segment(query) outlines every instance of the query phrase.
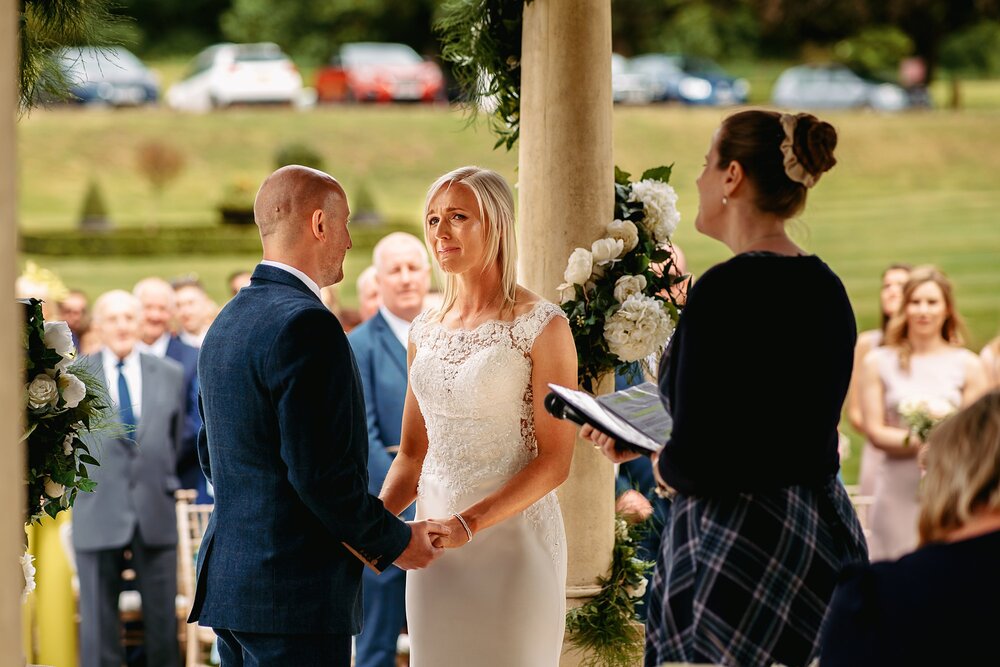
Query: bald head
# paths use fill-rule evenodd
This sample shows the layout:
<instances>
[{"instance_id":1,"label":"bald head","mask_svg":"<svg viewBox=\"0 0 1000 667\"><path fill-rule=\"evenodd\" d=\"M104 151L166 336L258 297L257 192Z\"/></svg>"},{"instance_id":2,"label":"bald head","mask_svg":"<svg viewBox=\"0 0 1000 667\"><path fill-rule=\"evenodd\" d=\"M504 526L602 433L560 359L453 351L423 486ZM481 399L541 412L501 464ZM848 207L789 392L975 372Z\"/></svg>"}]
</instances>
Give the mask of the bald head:
<instances>
[{"instance_id":1,"label":"bald head","mask_svg":"<svg viewBox=\"0 0 1000 667\"><path fill-rule=\"evenodd\" d=\"M270 236L282 239L289 239L307 231L313 211L329 207L331 197L347 202L344 190L337 181L327 174L318 170L298 165L288 165L277 170L265 179L257 193L254 205L254 216L265 244Z\"/></svg>"}]
</instances>

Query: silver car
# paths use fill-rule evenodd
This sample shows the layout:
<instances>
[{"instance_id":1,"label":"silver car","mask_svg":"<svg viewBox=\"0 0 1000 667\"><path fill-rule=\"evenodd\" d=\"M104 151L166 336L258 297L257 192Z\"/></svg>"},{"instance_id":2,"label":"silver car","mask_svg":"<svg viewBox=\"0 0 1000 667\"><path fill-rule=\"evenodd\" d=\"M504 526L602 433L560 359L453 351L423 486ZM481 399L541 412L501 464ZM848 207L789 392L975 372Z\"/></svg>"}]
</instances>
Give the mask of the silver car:
<instances>
[{"instance_id":1,"label":"silver car","mask_svg":"<svg viewBox=\"0 0 1000 667\"><path fill-rule=\"evenodd\" d=\"M900 86L890 83L874 81L863 78L845 66L836 64L796 66L784 71L776 81L772 94L772 100L775 105L788 108L823 109L867 108L881 111L898 111L909 107L908 95Z\"/></svg>"}]
</instances>

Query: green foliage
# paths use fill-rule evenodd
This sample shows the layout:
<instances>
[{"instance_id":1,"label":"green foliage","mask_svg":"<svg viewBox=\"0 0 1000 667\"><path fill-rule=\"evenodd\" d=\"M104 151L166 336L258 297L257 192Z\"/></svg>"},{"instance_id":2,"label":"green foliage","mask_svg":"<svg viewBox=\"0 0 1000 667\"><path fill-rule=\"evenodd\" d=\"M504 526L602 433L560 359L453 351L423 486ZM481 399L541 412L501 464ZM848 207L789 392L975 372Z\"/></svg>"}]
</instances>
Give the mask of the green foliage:
<instances>
[{"instance_id":1,"label":"green foliage","mask_svg":"<svg viewBox=\"0 0 1000 667\"><path fill-rule=\"evenodd\" d=\"M276 152L274 158L274 167L277 169L289 165L300 165L317 169L321 171L325 171L325 162L321 154L310 146L304 143L298 142L293 142L282 145Z\"/></svg>"},{"instance_id":2,"label":"green foliage","mask_svg":"<svg viewBox=\"0 0 1000 667\"><path fill-rule=\"evenodd\" d=\"M856 35L838 42L834 49L836 59L858 72L868 76L881 76L894 79L901 61L913 53L914 46L912 40L899 28L891 26L875 26L864 29Z\"/></svg>"},{"instance_id":3,"label":"green foliage","mask_svg":"<svg viewBox=\"0 0 1000 667\"><path fill-rule=\"evenodd\" d=\"M305 64L325 63L342 43L361 41L386 41L407 43L422 53L434 48L430 25L434 4L433 0L410 0L403 2L388 0L327 0L320 2L301 0L233 0L231 8L221 16L222 31L229 40L246 42L274 41Z\"/></svg>"},{"instance_id":4,"label":"green foliage","mask_svg":"<svg viewBox=\"0 0 1000 667\"><path fill-rule=\"evenodd\" d=\"M494 148L504 145L509 152L519 137L522 17L525 0L445 0L434 28L441 39L443 59L452 63L452 72L465 97L473 120L480 109L488 110L491 128L498 137Z\"/></svg>"},{"instance_id":5,"label":"green foliage","mask_svg":"<svg viewBox=\"0 0 1000 667\"><path fill-rule=\"evenodd\" d=\"M580 667L630 667L641 663L643 654L642 634L636 620L635 605L642 597L645 587L645 575L654 564L637 558L636 546L649 529L649 520L631 525L620 515L615 518L615 541L613 549L611 571L608 577L599 579L600 593L584 605L568 612L566 622L567 639L575 650L586 654Z\"/></svg>"},{"instance_id":6,"label":"green foliage","mask_svg":"<svg viewBox=\"0 0 1000 667\"><path fill-rule=\"evenodd\" d=\"M26 443L27 457L25 475L27 502L25 524L40 521L43 516L55 517L58 513L72 506L79 491L92 492L96 485L89 477L86 465L99 465L83 439L85 433L107 432L111 435L124 435L120 425L108 422L110 401L101 381L79 364L73 362L76 353L73 349L57 350L48 346L45 339L45 324L40 300L35 299L23 300L25 323L25 432L21 440ZM27 387L37 381L53 383L59 388L52 398L39 404L30 402ZM70 401L64 380L82 383L86 393L75 405Z\"/></svg>"},{"instance_id":7,"label":"green foliage","mask_svg":"<svg viewBox=\"0 0 1000 667\"><path fill-rule=\"evenodd\" d=\"M55 257L79 257L201 255L259 254L261 248L259 234L255 225L247 226L208 226L144 228L118 228L102 233L82 231L69 231L22 233L19 242L20 251L27 254ZM382 236L392 231L413 231L413 226L401 221L389 221L377 227L358 227L351 230L353 244L360 248L372 246Z\"/></svg>"},{"instance_id":8,"label":"green foliage","mask_svg":"<svg viewBox=\"0 0 1000 667\"><path fill-rule=\"evenodd\" d=\"M55 55L60 48L68 46L108 46L119 44L122 33L119 29L125 20L110 13L115 0L24 0L20 3L19 30L19 113L25 113L42 100L65 99L69 96L69 83Z\"/></svg>"},{"instance_id":9,"label":"green foliage","mask_svg":"<svg viewBox=\"0 0 1000 667\"><path fill-rule=\"evenodd\" d=\"M954 72L961 72L980 75L1000 75L1000 22L994 21L982 21L950 36L944 40L941 49L941 65Z\"/></svg>"},{"instance_id":10,"label":"green foliage","mask_svg":"<svg viewBox=\"0 0 1000 667\"><path fill-rule=\"evenodd\" d=\"M659 34L649 40L651 44L644 49L680 53L691 56L699 56L717 59L747 57L755 54L759 33L758 20L746 5L722 8L703 2L687 2L674 15L660 24Z\"/></svg>"}]
</instances>

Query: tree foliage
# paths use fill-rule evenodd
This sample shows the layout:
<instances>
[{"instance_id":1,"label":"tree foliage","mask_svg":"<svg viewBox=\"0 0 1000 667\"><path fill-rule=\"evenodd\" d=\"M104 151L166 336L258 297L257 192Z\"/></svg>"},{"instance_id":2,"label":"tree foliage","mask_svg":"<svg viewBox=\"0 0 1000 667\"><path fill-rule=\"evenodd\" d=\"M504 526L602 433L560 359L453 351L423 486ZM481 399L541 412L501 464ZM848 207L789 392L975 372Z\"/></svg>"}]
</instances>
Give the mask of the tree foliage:
<instances>
[{"instance_id":1,"label":"tree foliage","mask_svg":"<svg viewBox=\"0 0 1000 667\"><path fill-rule=\"evenodd\" d=\"M120 31L126 21L110 13L113 0L22 0L19 16L19 110L23 114L42 99L58 99L67 97L68 82L56 56L59 49L68 46L108 46L120 43Z\"/></svg>"}]
</instances>

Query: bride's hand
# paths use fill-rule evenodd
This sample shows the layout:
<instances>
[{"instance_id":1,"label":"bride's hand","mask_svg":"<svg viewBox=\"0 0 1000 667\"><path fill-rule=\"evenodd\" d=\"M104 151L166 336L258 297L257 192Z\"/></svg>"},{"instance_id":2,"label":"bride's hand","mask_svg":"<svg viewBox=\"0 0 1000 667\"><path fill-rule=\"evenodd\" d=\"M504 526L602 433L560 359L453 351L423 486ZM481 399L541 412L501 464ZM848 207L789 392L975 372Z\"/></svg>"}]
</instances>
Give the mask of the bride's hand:
<instances>
[{"instance_id":1,"label":"bride's hand","mask_svg":"<svg viewBox=\"0 0 1000 667\"><path fill-rule=\"evenodd\" d=\"M463 546L470 541L469 536L464 526L454 515L445 519L431 519L435 523L442 524L451 530L449 534L436 536L432 541L433 546L448 548L455 548Z\"/></svg>"},{"instance_id":2,"label":"bride's hand","mask_svg":"<svg viewBox=\"0 0 1000 667\"><path fill-rule=\"evenodd\" d=\"M611 436L604 433L588 424L584 424L581 428L579 434L581 439L593 441L595 448L599 449L608 459L617 464L633 460L639 458L640 454L634 452L621 450L617 448L615 439Z\"/></svg>"}]
</instances>

